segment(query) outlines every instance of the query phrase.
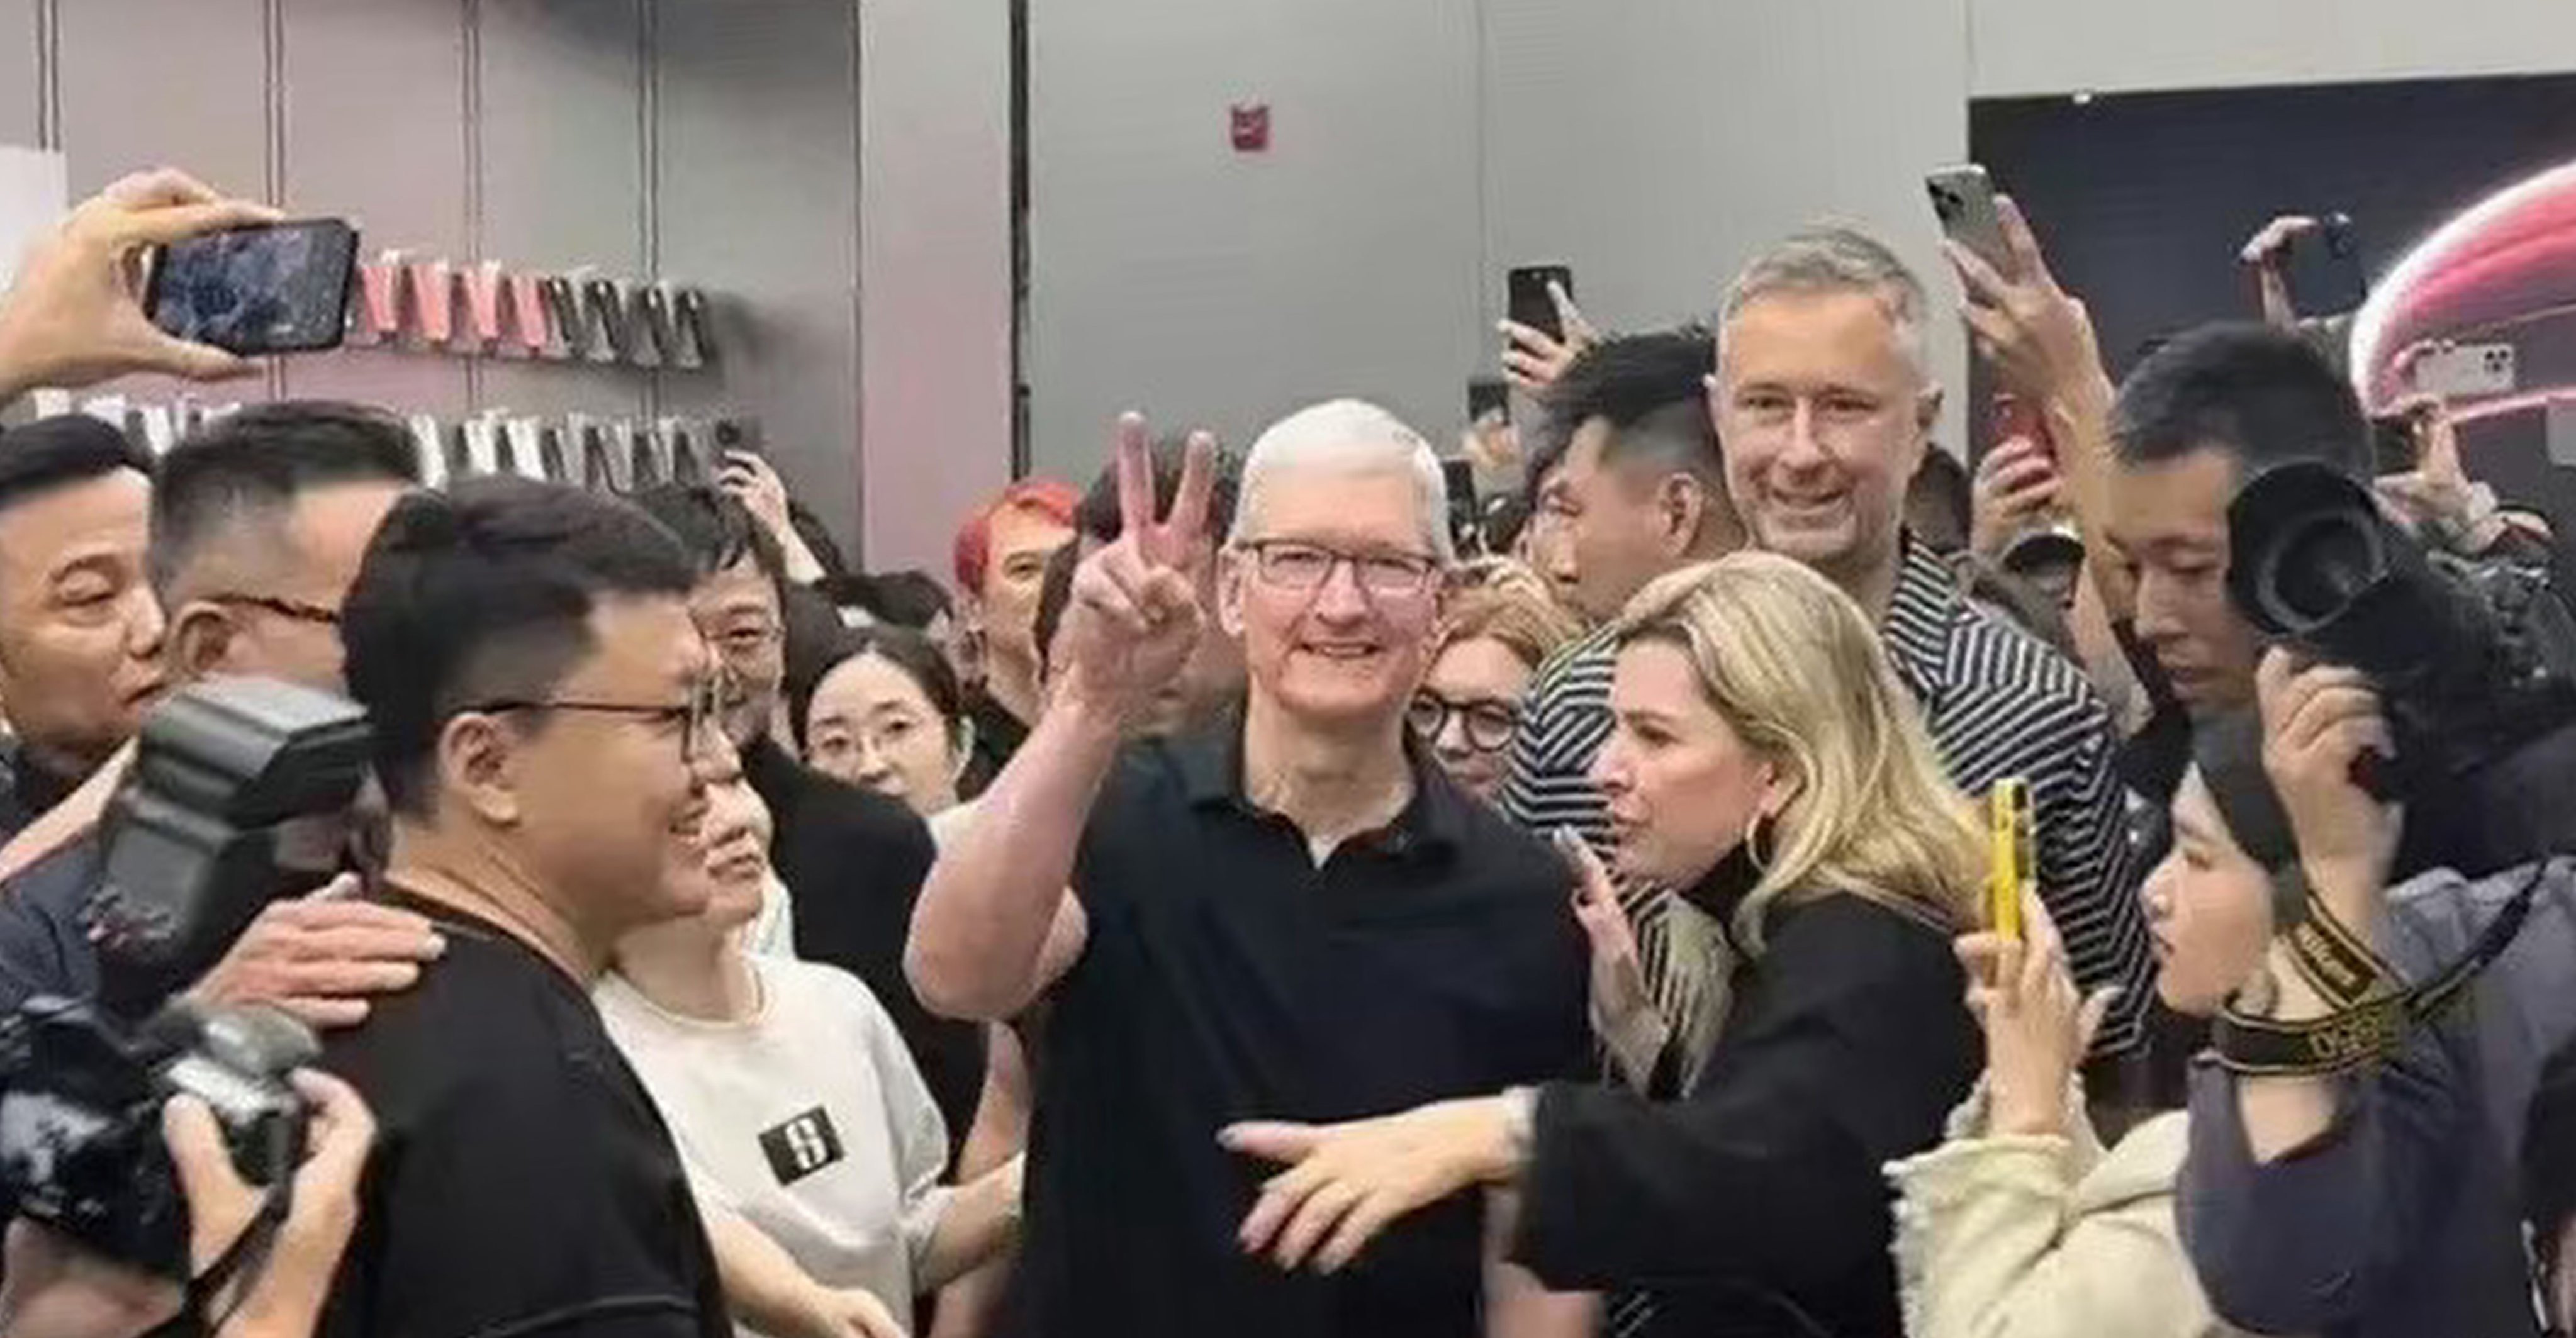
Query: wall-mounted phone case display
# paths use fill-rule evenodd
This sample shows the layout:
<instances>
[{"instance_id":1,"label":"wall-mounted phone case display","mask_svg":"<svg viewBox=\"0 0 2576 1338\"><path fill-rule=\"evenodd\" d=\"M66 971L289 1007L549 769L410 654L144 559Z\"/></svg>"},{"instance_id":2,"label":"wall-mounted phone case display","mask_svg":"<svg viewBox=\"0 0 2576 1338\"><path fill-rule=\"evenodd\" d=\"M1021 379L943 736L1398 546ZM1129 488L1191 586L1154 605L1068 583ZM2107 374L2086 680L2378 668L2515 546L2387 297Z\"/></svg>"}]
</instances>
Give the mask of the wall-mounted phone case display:
<instances>
[{"instance_id":1,"label":"wall-mounted phone case display","mask_svg":"<svg viewBox=\"0 0 2576 1338\"><path fill-rule=\"evenodd\" d=\"M712 303L705 290L684 283L623 279L586 266L559 273L514 269L496 260L461 269L447 260L389 250L361 263L350 315L351 345L429 353L691 371L704 368L713 360Z\"/></svg>"},{"instance_id":2,"label":"wall-mounted phone case display","mask_svg":"<svg viewBox=\"0 0 2576 1338\"><path fill-rule=\"evenodd\" d=\"M404 418L417 451L423 485L438 489L457 479L501 473L625 495L664 483L713 483L727 453L760 451L760 423L753 416L633 418L574 414L557 417L519 415L496 407L462 420L417 413ZM67 391L38 390L32 399L39 417L80 411L114 425L157 457L198 428L242 409L240 402L207 403L188 398L163 403L110 394L77 401Z\"/></svg>"}]
</instances>

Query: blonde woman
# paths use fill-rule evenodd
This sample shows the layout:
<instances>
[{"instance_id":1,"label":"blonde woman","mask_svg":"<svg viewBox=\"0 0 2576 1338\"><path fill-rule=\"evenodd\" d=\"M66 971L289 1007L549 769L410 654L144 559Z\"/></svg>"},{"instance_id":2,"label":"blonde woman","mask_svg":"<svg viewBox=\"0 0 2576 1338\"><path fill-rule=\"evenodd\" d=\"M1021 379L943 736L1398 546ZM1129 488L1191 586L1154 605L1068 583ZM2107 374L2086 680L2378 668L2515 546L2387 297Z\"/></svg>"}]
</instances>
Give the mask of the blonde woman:
<instances>
[{"instance_id":1,"label":"blonde woman","mask_svg":"<svg viewBox=\"0 0 2576 1338\"><path fill-rule=\"evenodd\" d=\"M1462 788L1489 802L1496 802L1505 776L1507 751L1520 720L1521 701L1537 668L1580 634L1581 627L1536 574L1509 559L1488 559L1469 568L1445 600L1439 642L1421 687L1415 692L1408 718L1412 730Z\"/></svg>"},{"instance_id":2,"label":"blonde woman","mask_svg":"<svg viewBox=\"0 0 2576 1338\"><path fill-rule=\"evenodd\" d=\"M1898 1335L1900 1323L1882 1162L1931 1145L1979 1068L1977 1031L1957 1005L1965 984L1948 939L1968 923L1983 860L1970 805L1952 788L1867 619L1846 595L1801 565L1772 555L1740 554L1656 580L1623 616L1612 695L1616 729L1594 772L1606 792L1621 873L1685 890L1675 914L1706 977L1661 1073L1663 1096L1564 1082L1338 1126L1239 1125L1225 1132L1230 1147L1292 1167L1272 1180L1241 1229L1244 1246L1288 1267L1340 1268L1392 1220L1475 1185L1518 1190L1516 1259L1554 1289L1633 1291L1654 1315L1643 1332ZM1607 877L1584 861L1583 917L1616 919Z\"/></svg>"}]
</instances>

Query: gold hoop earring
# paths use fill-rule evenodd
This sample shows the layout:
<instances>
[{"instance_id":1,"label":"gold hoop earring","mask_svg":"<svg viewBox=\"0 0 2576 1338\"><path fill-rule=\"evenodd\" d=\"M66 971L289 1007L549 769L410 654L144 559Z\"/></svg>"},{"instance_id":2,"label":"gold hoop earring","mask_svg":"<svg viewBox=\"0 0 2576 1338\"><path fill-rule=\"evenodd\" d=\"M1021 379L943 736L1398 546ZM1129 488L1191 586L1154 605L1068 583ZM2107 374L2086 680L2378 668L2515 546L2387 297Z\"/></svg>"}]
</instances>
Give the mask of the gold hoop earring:
<instances>
[{"instance_id":1,"label":"gold hoop earring","mask_svg":"<svg viewBox=\"0 0 2576 1338\"><path fill-rule=\"evenodd\" d=\"M1769 860L1761 851L1760 842L1764 832L1770 824L1769 817L1757 811L1748 820L1742 842L1747 859L1758 872L1767 871Z\"/></svg>"}]
</instances>

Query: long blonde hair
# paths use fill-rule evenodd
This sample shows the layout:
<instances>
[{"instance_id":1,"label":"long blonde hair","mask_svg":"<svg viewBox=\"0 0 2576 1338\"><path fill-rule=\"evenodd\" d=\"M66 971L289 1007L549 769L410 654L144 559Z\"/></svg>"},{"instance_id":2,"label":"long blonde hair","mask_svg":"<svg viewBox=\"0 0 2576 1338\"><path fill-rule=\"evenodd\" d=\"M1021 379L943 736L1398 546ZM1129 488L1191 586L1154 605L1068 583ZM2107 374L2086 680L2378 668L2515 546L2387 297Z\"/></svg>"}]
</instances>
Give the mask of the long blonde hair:
<instances>
[{"instance_id":1,"label":"long blonde hair","mask_svg":"<svg viewBox=\"0 0 2576 1338\"><path fill-rule=\"evenodd\" d=\"M1769 847L1754 853L1761 874L1722 937L1707 915L1677 900L1671 916L1675 970L1705 976L1693 992L1722 989L1737 951L1756 958L1765 950L1764 920L1783 898L1846 894L1871 900L1947 934L1974 922L1984 866L1984 843L1971 802L1949 781L1911 695L1897 679L1874 629L1852 598L1800 563L1772 554L1745 552L1662 576L1638 594L1622 616L1617 636L1621 647L1652 641L1673 646L1689 659L1705 698L1755 753L1774 764L1791 795L1771 824ZM1693 1008L1693 1040L1712 1040L1724 1007Z\"/></svg>"}]
</instances>

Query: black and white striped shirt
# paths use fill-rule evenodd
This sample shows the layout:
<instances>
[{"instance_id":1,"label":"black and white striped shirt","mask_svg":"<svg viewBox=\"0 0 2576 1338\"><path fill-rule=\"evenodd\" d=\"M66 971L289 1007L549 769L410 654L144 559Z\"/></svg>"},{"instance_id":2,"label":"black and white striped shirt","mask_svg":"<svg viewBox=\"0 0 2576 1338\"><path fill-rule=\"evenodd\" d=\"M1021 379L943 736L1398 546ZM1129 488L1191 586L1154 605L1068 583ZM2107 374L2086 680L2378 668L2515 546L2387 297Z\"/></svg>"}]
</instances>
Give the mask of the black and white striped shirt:
<instances>
[{"instance_id":1,"label":"black and white striped shirt","mask_svg":"<svg viewBox=\"0 0 2576 1338\"><path fill-rule=\"evenodd\" d=\"M2073 974L2085 990L2118 985L2123 991L2095 1044L2097 1054L2127 1050L2142 1038L2152 970L2143 912L2134 894L2141 874L2128 848L2121 787L2112 766L2118 741L2110 713L2078 669L2049 648L1968 602L1934 553L1908 538L1889 612L1880 630L1894 669L1925 712L1926 724L1954 785L1980 796L1998 779L2019 775L2031 784L2042 893L2064 938ZM1607 628L1559 654L1534 680L1512 750L1502 806L1514 820L1537 831L1570 825L1599 851L1608 844L1604 800L1587 773L1613 728L1609 699L1616 648ZM1647 888L1629 893L1647 975L1660 986L1663 976L1662 895Z\"/></svg>"}]
</instances>

